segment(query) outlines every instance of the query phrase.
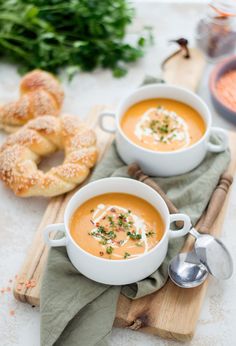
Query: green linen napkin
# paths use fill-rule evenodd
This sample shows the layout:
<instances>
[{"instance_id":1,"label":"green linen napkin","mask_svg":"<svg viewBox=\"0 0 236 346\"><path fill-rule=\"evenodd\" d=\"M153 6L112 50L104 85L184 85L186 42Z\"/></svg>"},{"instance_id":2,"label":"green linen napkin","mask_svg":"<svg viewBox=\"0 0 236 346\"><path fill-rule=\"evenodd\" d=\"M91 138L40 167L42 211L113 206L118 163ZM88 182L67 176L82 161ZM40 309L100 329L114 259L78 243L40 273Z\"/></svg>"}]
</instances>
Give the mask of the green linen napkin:
<instances>
[{"instance_id":1,"label":"green linen napkin","mask_svg":"<svg viewBox=\"0 0 236 346\"><path fill-rule=\"evenodd\" d=\"M128 286L109 286L97 283L86 278L75 269L68 258L65 247L54 248L50 250L47 264L43 279L41 290L41 346L57 345L70 346L80 346L107 345L107 337L111 331L116 311L117 301L120 293L134 299L147 295L161 288L166 282L168 275L167 269L170 259L179 252L184 242L183 238L170 240L167 256L161 267L149 277L141 281ZM205 208L220 176L226 168L230 160L230 155L227 151L219 154L208 153L204 161L194 170L189 173L175 177L165 178L154 178L181 212L188 214L195 225ZM107 154L93 172L91 180L114 176L128 177L127 168L118 156L114 142ZM219 141L216 137L213 141Z\"/></svg>"}]
</instances>

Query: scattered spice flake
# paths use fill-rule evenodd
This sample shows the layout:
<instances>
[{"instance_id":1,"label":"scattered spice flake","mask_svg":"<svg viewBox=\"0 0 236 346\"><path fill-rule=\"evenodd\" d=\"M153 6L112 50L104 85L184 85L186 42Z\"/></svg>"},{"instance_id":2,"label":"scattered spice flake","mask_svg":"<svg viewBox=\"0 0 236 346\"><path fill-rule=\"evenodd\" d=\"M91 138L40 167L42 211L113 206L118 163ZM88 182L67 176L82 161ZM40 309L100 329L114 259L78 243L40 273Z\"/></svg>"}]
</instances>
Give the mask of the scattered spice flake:
<instances>
[{"instance_id":1,"label":"scattered spice flake","mask_svg":"<svg viewBox=\"0 0 236 346\"><path fill-rule=\"evenodd\" d=\"M105 254L103 253L105 252L101 251L99 252L100 256L103 256Z\"/></svg>"},{"instance_id":2,"label":"scattered spice flake","mask_svg":"<svg viewBox=\"0 0 236 346\"><path fill-rule=\"evenodd\" d=\"M27 280L25 283L25 287L28 288L32 288L36 286L36 280L34 279L30 280Z\"/></svg>"}]
</instances>

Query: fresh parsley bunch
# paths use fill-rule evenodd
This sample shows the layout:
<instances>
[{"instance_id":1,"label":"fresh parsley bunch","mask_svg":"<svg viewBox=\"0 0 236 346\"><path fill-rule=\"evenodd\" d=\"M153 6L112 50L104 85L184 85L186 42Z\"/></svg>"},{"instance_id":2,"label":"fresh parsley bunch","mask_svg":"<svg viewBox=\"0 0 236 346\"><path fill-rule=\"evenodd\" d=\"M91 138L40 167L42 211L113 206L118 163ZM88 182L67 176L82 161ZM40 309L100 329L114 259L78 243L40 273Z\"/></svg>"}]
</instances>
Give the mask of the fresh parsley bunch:
<instances>
[{"instance_id":1,"label":"fresh parsley bunch","mask_svg":"<svg viewBox=\"0 0 236 346\"><path fill-rule=\"evenodd\" d=\"M66 66L71 76L76 70L89 71L97 67L111 68L115 77L123 76L126 72L126 64L138 60L143 54L146 40L143 36L139 37L137 43L133 45L124 42L127 25L131 23L135 12L125 0L0 0L0 55L10 58L13 62L20 63L22 72L37 68L39 68L53 72L57 72L58 68Z\"/></svg>"}]
</instances>

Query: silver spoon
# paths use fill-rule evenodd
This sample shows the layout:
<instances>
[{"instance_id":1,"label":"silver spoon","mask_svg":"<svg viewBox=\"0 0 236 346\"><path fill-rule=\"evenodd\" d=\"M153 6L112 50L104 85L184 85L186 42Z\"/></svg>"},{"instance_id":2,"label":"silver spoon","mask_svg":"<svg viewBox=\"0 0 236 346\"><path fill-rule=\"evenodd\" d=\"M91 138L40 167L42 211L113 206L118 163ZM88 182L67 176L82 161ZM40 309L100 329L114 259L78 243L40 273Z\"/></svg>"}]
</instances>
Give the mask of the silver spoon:
<instances>
[{"instance_id":1,"label":"silver spoon","mask_svg":"<svg viewBox=\"0 0 236 346\"><path fill-rule=\"evenodd\" d=\"M192 288L198 286L204 282L209 273L218 279L225 280L231 277L233 270L233 264L231 256L223 243L219 240L209 235L202 235L193 228L192 228L189 233L198 239L196 240L193 251L186 253L181 253L175 256L170 262L168 270L171 280L180 287L187 288Z\"/></svg>"},{"instance_id":2,"label":"silver spoon","mask_svg":"<svg viewBox=\"0 0 236 346\"><path fill-rule=\"evenodd\" d=\"M185 277L184 287L194 287L204 281L208 272L220 279L227 279L232 275L233 269L233 265L231 257L228 251L222 242L215 238L209 235L202 235L192 228L189 232L196 238L195 251L190 253L186 259L187 254L180 254L175 258L172 261L173 268L169 267L170 276L173 275L173 281L181 277L181 272ZM201 227L201 233L208 233L221 209L227 194L229 188L232 183L233 179L232 175L226 171L220 178L218 185L212 195L210 201L204 221L203 225ZM130 176L148 185L160 194L165 201L171 213L178 213L178 209L174 205L158 184L151 179L151 178L144 174L137 163L129 164L128 172ZM183 271L178 273L174 276L175 271L179 268ZM192 280L194 282L190 282L189 275L193 273ZM176 226L180 227L182 226L181 222ZM188 261L190 257L192 261ZM184 271L182 266L182 265L184 265ZM194 266L200 266L197 268ZM218 257L216 258L216 253Z\"/></svg>"},{"instance_id":3,"label":"silver spoon","mask_svg":"<svg viewBox=\"0 0 236 346\"><path fill-rule=\"evenodd\" d=\"M203 283L209 273L219 279L223 279L224 280L230 278L233 272L233 262L230 253L222 242L209 234L200 234L195 228L192 228L189 233L196 238L193 251L189 253L183 253L179 254L173 258L169 265L169 275L172 281L180 287L189 288L195 287ZM221 179L219 184L213 194L208 207L204 222L201 228L201 232L208 233L210 228L215 220L216 217L221 209L228 190L232 182L232 178L229 174L224 174Z\"/></svg>"}]
</instances>

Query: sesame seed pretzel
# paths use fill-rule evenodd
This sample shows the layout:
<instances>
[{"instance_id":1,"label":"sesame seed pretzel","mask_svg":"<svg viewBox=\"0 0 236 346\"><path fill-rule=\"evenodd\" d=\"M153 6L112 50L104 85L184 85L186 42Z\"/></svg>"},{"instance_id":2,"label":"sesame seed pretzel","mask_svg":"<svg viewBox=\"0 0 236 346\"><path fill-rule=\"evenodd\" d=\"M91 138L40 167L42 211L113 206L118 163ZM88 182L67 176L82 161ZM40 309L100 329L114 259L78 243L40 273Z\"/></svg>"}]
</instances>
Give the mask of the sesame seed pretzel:
<instances>
[{"instance_id":1,"label":"sesame seed pretzel","mask_svg":"<svg viewBox=\"0 0 236 346\"><path fill-rule=\"evenodd\" d=\"M64 97L64 93L57 79L51 74L41 70L34 70L24 76L20 84L20 98L16 101L8 103L0 107L0 128L8 132L14 132L30 120L39 116L50 114L56 116L59 114Z\"/></svg>"},{"instance_id":2,"label":"sesame seed pretzel","mask_svg":"<svg viewBox=\"0 0 236 346\"><path fill-rule=\"evenodd\" d=\"M76 117L65 115L57 118L49 115L36 118L30 121L18 131L8 137L0 149L0 177L8 187L12 189L16 195L23 197L36 196L41 196L50 197L62 194L74 188L83 181L88 175L91 167L95 165L97 158L96 138L95 133ZM38 169L37 164L41 161L42 157L49 155L53 152L64 149L65 157L63 164L52 168L46 173Z\"/></svg>"}]
</instances>

